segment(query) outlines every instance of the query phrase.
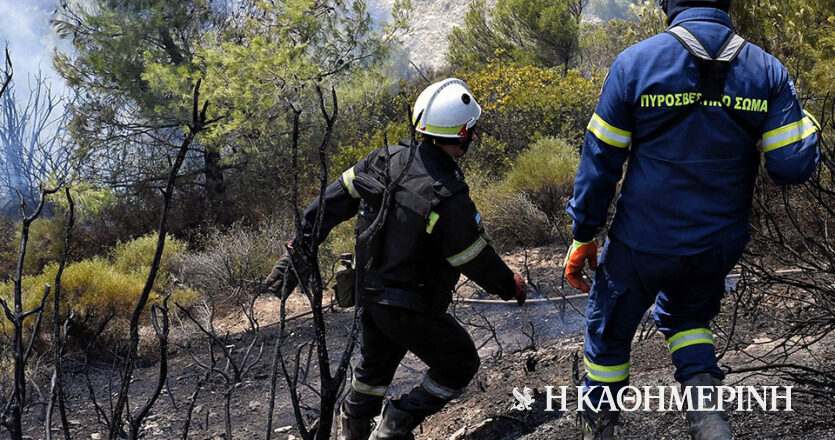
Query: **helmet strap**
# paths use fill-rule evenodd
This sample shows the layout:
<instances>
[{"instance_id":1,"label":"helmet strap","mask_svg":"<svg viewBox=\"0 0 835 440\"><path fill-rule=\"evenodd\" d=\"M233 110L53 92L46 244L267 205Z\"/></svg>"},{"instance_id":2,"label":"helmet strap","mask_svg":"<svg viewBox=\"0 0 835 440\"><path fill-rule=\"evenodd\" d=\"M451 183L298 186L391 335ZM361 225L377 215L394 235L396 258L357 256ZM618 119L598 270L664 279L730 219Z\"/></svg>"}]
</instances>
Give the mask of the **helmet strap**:
<instances>
[{"instance_id":1,"label":"helmet strap","mask_svg":"<svg viewBox=\"0 0 835 440\"><path fill-rule=\"evenodd\" d=\"M465 139L459 139L459 141L461 148L464 153L468 153L467 152L472 143L474 139L474 130L470 129Z\"/></svg>"}]
</instances>

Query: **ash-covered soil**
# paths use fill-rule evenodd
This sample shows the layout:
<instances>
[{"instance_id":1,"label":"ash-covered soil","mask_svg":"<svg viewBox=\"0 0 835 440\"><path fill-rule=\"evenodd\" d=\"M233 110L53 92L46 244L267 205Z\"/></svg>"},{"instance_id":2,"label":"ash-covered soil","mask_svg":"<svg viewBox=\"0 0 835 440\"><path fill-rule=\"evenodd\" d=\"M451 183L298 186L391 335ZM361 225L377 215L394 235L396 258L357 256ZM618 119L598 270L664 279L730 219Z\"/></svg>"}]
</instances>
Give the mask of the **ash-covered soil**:
<instances>
[{"instance_id":1,"label":"ash-covered soil","mask_svg":"<svg viewBox=\"0 0 835 440\"><path fill-rule=\"evenodd\" d=\"M514 303L477 302L495 300L467 282L459 287L451 312L468 328L482 356L482 369L467 391L440 413L427 419L418 431L418 440L441 439L527 440L580 438L573 401L566 413L544 411L544 386L574 385L575 358L582 359L583 315L586 301L582 298L565 301L534 301L580 294L561 281L563 247L555 246L504 256L513 269L527 274L537 289L526 306L520 308ZM265 438L273 351L278 335L278 299L263 297L256 302L256 316L261 326L256 335L247 332L248 322L239 311L229 310L214 320L220 334L230 333L225 347L235 352L240 364L248 347L252 347L246 364L251 366L232 389L230 411L233 437L242 439ZM187 407L209 359L207 339L182 317L172 317L171 356L167 385L143 426L142 439L181 439ZM76 352L67 364L69 418L73 439L106 438L106 416L118 389L118 365L105 353L85 358ZM733 432L738 439L835 439L835 404L795 392L792 412L766 413L759 411L730 414ZM316 416L316 356L310 345L313 335L307 300L295 293L288 302L288 316L302 315L288 322L285 350L290 368L298 355L301 365L299 377L303 416L312 421ZM638 386L673 385L672 367L663 339L648 321L633 341L632 384ZM214 374L198 393L188 437L198 439L225 439L224 392L230 387L220 374ZM685 421L678 412L625 413L621 423L621 439L687 439ZM741 325L736 332L752 344L731 349L722 359L722 364L737 368L751 364L751 355L769 350L768 328ZM334 369L349 334L355 311L330 308L325 313L329 354ZM279 375L271 437L283 440L299 438L286 384ZM130 406L135 412L156 384L159 368L155 360L140 364L132 384ZM407 391L421 380L427 367L410 354L400 367L390 390L392 397ZM43 405L35 404L26 408L26 437L33 439L43 438ZM535 402L530 411L514 411L513 387L532 389ZM731 375L727 384L777 385L787 383L779 375L768 378ZM802 356L813 356L835 365L832 340L819 341ZM30 394L48 393L48 377L34 374ZM234 370L218 356L218 365L234 378ZM355 349L351 364L356 362L359 351ZM725 312L719 320L733 319ZM154 341L148 328L143 334Z\"/></svg>"},{"instance_id":2,"label":"ash-covered soil","mask_svg":"<svg viewBox=\"0 0 835 440\"><path fill-rule=\"evenodd\" d=\"M427 419L417 439L526 440L578 439L582 436L576 410L576 393L569 393L568 412L545 412L545 386L573 386L574 353L579 356L578 366L582 370L582 335L576 335L537 351L526 351L506 356L499 361L483 365L479 378L462 397L448 405L443 411ZM799 439L818 440L835 439L835 405L828 401L805 394L793 393L792 412L765 412L758 409L751 412L728 412L733 435L737 439ZM631 384L635 386L672 386L676 384L672 377L674 371L662 336L656 332L652 337L633 345ZM638 412L623 413L620 424L620 439L688 439L686 421L680 412ZM516 403L512 393L514 388L521 389L525 386L531 387L535 401L530 411L519 411L512 408ZM731 385L754 385L759 386L788 385L783 379L748 378L730 375L725 383Z\"/></svg>"}]
</instances>

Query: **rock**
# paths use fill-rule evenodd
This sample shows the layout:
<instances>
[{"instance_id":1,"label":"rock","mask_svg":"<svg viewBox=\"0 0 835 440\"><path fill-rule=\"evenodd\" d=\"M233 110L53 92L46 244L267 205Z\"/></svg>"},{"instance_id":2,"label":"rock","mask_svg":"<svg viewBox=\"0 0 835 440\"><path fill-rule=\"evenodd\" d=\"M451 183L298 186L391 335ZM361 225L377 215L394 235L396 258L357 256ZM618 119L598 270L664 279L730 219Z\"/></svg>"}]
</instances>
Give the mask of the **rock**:
<instances>
[{"instance_id":1,"label":"rock","mask_svg":"<svg viewBox=\"0 0 835 440\"><path fill-rule=\"evenodd\" d=\"M256 411L260 409L261 407L261 403L253 400L254 401L250 401L248 406L249 406L250 411Z\"/></svg>"},{"instance_id":2,"label":"rock","mask_svg":"<svg viewBox=\"0 0 835 440\"><path fill-rule=\"evenodd\" d=\"M279 433L284 433L288 432L292 429L292 425L287 425L289 426L280 427L275 429L274 432Z\"/></svg>"},{"instance_id":3,"label":"rock","mask_svg":"<svg viewBox=\"0 0 835 440\"><path fill-rule=\"evenodd\" d=\"M467 432L467 427L465 426L458 430L449 437L449 440L460 440L464 438Z\"/></svg>"},{"instance_id":4,"label":"rock","mask_svg":"<svg viewBox=\"0 0 835 440\"><path fill-rule=\"evenodd\" d=\"M91 439L94 440L100 440L102 437L103 436L99 433L95 433L91 434Z\"/></svg>"}]
</instances>

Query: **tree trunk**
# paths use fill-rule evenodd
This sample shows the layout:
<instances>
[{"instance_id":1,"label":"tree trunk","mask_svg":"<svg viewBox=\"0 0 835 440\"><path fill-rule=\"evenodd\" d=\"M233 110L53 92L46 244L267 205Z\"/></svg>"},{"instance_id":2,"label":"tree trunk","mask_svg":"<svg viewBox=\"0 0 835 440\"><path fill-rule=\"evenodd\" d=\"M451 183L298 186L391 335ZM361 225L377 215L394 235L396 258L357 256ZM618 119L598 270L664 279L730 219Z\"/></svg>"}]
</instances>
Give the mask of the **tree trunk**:
<instances>
[{"instance_id":1,"label":"tree trunk","mask_svg":"<svg viewBox=\"0 0 835 440\"><path fill-rule=\"evenodd\" d=\"M228 201L225 194L226 188L221 161L220 151L216 148L206 146L204 154L204 175L206 187L206 199L208 203L208 209L209 219L216 224L227 226L231 224L234 220L234 214Z\"/></svg>"}]
</instances>

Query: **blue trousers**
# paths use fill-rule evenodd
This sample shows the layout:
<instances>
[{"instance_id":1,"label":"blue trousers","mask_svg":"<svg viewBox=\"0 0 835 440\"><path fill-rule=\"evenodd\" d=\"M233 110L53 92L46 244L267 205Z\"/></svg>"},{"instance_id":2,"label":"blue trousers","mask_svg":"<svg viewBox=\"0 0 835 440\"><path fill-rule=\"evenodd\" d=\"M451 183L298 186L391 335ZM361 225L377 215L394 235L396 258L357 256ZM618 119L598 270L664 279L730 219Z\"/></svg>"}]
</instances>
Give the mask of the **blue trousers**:
<instances>
[{"instance_id":1,"label":"blue trousers","mask_svg":"<svg viewBox=\"0 0 835 440\"><path fill-rule=\"evenodd\" d=\"M586 315L587 323L584 354L586 377L584 383L587 391L592 386L599 386L590 392L589 399L595 406L599 402L603 387L608 387L613 396L629 382L629 364L632 339L646 311L655 303L653 318L657 327L664 335L676 369L675 379L681 383L700 373L706 372L720 379L724 379L724 373L717 365L710 322L719 313L721 301L725 291L725 279L740 257L748 240L746 235L695 255L681 256L652 254L636 251L612 236L606 242L595 273Z\"/></svg>"}]
</instances>

